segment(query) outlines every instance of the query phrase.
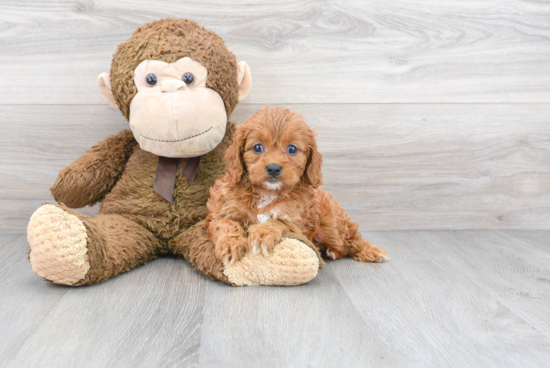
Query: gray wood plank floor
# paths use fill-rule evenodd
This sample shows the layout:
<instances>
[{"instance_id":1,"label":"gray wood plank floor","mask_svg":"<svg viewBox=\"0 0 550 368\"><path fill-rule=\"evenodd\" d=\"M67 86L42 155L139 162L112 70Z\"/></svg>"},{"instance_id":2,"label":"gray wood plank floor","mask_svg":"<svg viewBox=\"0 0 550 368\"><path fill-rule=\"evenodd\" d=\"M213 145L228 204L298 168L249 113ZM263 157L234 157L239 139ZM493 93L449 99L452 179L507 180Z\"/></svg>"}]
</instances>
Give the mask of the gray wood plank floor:
<instances>
[{"instance_id":1,"label":"gray wood plank floor","mask_svg":"<svg viewBox=\"0 0 550 368\"><path fill-rule=\"evenodd\" d=\"M389 251L392 259L384 264L361 264L348 259L328 263L315 280L301 287L254 287L234 288L211 281L196 272L183 259L161 259L101 284L82 288L70 288L47 283L33 273L26 257L26 235L1 235L0 241L0 367L170 367L174 366L225 367L547 367L550 357L550 231L394 231L365 233L366 237Z\"/></svg>"}]
</instances>

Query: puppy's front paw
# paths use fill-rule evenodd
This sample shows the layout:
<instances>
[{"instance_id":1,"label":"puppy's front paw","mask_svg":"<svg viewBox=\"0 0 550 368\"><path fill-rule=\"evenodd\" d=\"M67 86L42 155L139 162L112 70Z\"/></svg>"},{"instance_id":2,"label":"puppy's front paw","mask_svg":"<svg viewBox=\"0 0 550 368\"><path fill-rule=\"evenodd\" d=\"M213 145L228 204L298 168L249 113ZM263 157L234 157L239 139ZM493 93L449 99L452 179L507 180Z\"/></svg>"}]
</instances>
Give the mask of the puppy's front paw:
<instances>
[{"instance_id":1,"label":"puppy's front paw","mask_svg":"<svg viewBox=\"0 0 550 368\"><path fill-rule=\"evenodd\" d=\"M344 253L340 252L333 249L327 249L326 252L327 257L333 260L339 259L344 257L347 255Z\"/></svg>"},{"instance_id":2,"label":"puppy's front paw","mask_svg":"<svg viewBox=\"0 0 550 368\"><path fill-rule=\"evenodd\" d=\"M265 257L271 253L272 253L275 245L281 242L282 238L282 234L276 232L269 228L261 225L257 225L249 228L249 235L248 240L249 248L252 253L257 254L261 251Z\"/></svg>"},{"instance_id":3,"label":"puppy's front paw","mask_svg":"<svg viewBox=\"0 0 550 368\"><path fill-rule=\"evenodd\" d=\"M247 246L246 239L242 237L222 237L215 245L215 254L218 259L225 265L229 265L236 261L239 261L243 256Z\"/></svg>"}]
</instances>

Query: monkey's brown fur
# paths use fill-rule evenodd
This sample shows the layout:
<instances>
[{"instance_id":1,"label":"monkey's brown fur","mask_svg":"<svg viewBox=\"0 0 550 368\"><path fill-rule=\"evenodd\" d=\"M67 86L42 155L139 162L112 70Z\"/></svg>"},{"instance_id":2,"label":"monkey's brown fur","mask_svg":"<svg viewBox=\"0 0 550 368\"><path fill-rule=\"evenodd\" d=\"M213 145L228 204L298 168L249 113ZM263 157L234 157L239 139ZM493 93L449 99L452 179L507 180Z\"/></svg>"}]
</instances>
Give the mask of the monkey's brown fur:
<instances>
[{"instance_id":1,"label":"monkey's brown fur","mask_svg":"<svg viewBox=\"0 0 550 368\"><path fill-rule=\"evenodd\" d=\"M188 56L202 64L208 71L208 77L206 87L217 91L223 99L228 117L238 103L238 92L236 58L226 47L222 38L214 32L199 26L196 22L190 20L169 18L146 24L136 30L129 39L120 44L113 58L111 66L111 83L113 87L112 92L123 115L129 120L129 106L137 91L133 78L134 69L144 60L151 59L172 63L183 57Z\"/></svg>"},{"instance_id":2,"label":"monkey's brown fur","mask_svg":"<svg viewBox=\"0 0 550 368\"><path fill-rule=\"evenodd\" d=\"M183 179L176 182L173 204L169 203L153 191L158 157L141 149L135 142L131 131L126 130L98 144L61 171L51 191L57 202L65 204L60 207L82 220L88 232L88 257L91 267L85 279L75 285L81 285L97 283L148 262L163 254L172 253L181 255L185 252L194 259L193 264L201 271L211 277L227 282L221 262L213 262L208 250L212 247L202 226L191 227L207 216L206 204L209 189L225 168L225 162L222 158L230 143L235 129L233 124L229 123L225 137L218 147L202 158L200 168L193 183ZM99 213L92 219L66 207L78 208L102 200ZM186 160L182 159L177 171L177 177L182 179ZM192 252L191 246L197 253Z\"/></svg>"},{"instance_id":3,"label":"monkey's brown fur","mask_svg":"<svg viewBox=\"0 0 550 368\"><path fill-rule=\"evenodd\" d=\"M207 214L206 205L209 189L225 168L224 154L232 140L235 128L233 123L228 122L226 133L223 140L214 150L203 156L194 183L185 179L177 180L172 205L152 190L155 179L158 157L140 148L130 130L126 130L94 146L61 172L50 191L62 209L78 217L85 225L87 232L88 259L90 263L90 269L85 278L75 285L83 285L97 283L148 262L163 254L186 255L200 271L215 279L228 282L220 262L214 261L213 248L206 235L203 225L193 226L205 218ZM145 59L161 60L169 63L188 56L204 65L209 71L207 87L217 91L223 99L228 117L238 102L238 88L236 72L236 58L226 47L221 37L190 20L174 19L165 19L147 24L137 29L129 39L121 44L113 57L111 71L112 91L124 116L129 120L129 105L137 91L133 79L134 69ZM93 219L70 209L94 204L101 201L100 211ZM177 172L177 178L184 178L183 172L187 159L181 159Z\"/></svg>"}]
</instances>

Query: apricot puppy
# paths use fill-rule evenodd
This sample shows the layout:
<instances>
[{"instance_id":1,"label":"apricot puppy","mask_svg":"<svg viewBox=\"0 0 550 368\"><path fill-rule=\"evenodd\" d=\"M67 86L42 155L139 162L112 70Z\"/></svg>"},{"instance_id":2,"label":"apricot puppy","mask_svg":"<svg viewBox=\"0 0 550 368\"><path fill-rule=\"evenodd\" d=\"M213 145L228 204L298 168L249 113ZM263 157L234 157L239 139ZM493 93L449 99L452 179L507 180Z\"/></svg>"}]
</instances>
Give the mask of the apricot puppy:
<instances>
[{"instance_id":1,"label":"apricot puppy","mask_svg":"<svg viewBox=\"0 0 550 368\"><path fill-rule=\"evenodd\" d=\"M226 264L239 260L247 252L262 253L266 257L289 232L302 233L333 260L348 256L362 262L381 262L387 259L387 252L364 240L358 230L358 225L352 222L342 206L320 187L322 179L321 173L322 157L318 151L314 133L307 125L301 116L285 108L263 109L238 126L233 142L226 153L227 170L225 176L217 180L211 190L207 206L209 213L205 225L210 238L215 243L215 255Z\"/></svg>"}]
</instances>

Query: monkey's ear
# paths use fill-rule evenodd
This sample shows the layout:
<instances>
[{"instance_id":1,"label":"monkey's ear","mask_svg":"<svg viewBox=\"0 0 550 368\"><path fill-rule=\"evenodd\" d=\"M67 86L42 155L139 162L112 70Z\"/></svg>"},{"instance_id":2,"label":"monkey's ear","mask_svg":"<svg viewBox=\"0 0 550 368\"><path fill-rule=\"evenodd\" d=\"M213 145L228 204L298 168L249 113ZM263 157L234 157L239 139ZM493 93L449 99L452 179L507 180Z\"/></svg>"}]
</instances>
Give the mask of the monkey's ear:
<instances>
[{"instance_id":1,"label":"monkey's ear","mask_svg":"<svg viewBox=\"0 0 550 368\"><path fill-rule=\"evenodd\" d=\"M101 73L98 77L97 83L100 90L103 95L109 104L114 107L117 107L117 104L111 90L110 75L107 73Z\"/></svg>"},{"instance_id":2,"label":"monkey's ear","mask_svg":"<svg viewBox=\"0 0 550 368\"><path fill-rule=\"evenodd\" d=\"M239 98L238 96L239 101L243 100L247 96L249 92L251 87L252 79L250 69L245 61L240 61L237 65L237 79L239 86Z\"/></svg>"}]
</instances>

